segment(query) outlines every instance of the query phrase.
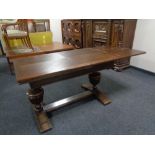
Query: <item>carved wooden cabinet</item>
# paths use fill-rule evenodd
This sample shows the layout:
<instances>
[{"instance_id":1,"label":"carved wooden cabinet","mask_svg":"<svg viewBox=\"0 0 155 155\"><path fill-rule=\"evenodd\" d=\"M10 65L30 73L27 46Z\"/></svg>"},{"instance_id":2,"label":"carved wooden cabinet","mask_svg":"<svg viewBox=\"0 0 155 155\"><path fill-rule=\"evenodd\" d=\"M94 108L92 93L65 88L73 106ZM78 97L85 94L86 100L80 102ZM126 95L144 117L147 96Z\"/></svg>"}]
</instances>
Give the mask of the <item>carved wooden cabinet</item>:
<instances>
[{"instance_id":1,"label":"carved wooden cabinet","mask_svg":"<svg viewBox=\"0 0 155 155\"><path fill-rule=\"evenodd\" d=\"M132 48L132 44L133 42L136 25L137 20L133 19L86 19L80 20L82 19L76 20L62 20L61 22L63 43L70 44L72 44L75 48L94 47L100 46L123 47ZM115 62L114 70L120 70L129 66L130 62L130 59L122 59L120 60Z\"/></svg>"}]
</instances>

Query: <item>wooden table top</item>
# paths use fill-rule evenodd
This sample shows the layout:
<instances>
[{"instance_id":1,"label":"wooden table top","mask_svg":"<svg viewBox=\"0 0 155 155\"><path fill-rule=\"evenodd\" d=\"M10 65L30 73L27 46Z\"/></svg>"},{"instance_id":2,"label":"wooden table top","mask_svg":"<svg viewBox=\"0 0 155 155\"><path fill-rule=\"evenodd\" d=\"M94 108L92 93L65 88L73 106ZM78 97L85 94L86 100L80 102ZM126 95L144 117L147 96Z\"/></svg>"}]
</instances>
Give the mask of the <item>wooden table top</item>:
<instances>
[{"instance_id":1,"label":"wooden table top","mask_svg":"<svg viewBox=\"0 0 155 155\"><path fill-rule=\"evenodd\" d=\"M70 52L66 51L44 55L41 55L25 58L16 59L13 61L14 63L16 78L17 82L22 83L33 82L39 80L43 80L47 78L52 78L56 76L62 76L65 74L70 74L73 72L93 67L96 65L103 64L103 65L108 62L112 62L112 61L137 55L143 54L146 52L135 50L133 50L125 48L82 48L84 49L79 49L71 50Z\"/></svg>"},{"instance_id":2,"label":"wooden table top","mask_svg":"<svg viewBox=\"0 0 155 155\"><path fill-rule=\"evenodd\" d=\"M5 50L6 52L6 56L10 59L14 59L24 57L32 56L37 55L46 54L50 53L63 51L70 50L74 49L75 48L71 45L64 44L59 42L53 42L50 44L40 46L36 46L35 50L31 52L27 52L21 53L15 52L12 50Z\"/></svg>"}]
</instances>

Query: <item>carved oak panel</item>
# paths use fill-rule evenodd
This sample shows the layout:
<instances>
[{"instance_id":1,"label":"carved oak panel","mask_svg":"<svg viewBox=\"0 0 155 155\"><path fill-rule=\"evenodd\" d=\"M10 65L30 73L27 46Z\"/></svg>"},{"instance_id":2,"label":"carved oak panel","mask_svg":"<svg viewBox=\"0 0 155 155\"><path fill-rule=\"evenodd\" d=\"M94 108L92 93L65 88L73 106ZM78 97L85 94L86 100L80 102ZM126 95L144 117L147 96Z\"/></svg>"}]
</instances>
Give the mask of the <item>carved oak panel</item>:
<instances>
[{"instance_id":1,"label":"carved oak panel","mask_svg":"<svg viewBox=\"0 0 155 155\"><path fill-rule=\"evenodd\" d=\"M61 24L62 28L62 33L63 43L67 44L72 45L76 48L82 48L82 41L81 26L81 20L62 20Z\"/></svg>"}]
</instances>

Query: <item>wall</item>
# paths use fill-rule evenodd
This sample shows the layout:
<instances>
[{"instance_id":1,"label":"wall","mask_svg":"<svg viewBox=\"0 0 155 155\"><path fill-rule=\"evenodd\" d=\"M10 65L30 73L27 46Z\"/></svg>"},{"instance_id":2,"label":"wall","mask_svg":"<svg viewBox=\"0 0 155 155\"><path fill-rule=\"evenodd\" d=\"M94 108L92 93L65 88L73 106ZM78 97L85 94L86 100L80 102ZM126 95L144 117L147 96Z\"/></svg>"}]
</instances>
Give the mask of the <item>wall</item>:
<instances>
[{"instance_id":1,"label":"wall","mask_svg":"<svg viewBox=\"0 0 155 155\"><path fill-rule=\"evenodd\" d=\"M147 52L146 54L140 56L134 57L131 60L131 65L147 70L155 73L155 19L148 19L142 20L143 19L139 20L138 19L135 34L134 42L133 45L133 49L143 50Z\"/></svg>"},{"instance_id":2,"label":"wall","mask_svg":"<svg viewBox=\"0 0 155 155\"><path fill-rule=\"evenodd\" d=\"M53 41L62 42L61 26L61 19L50 19L50 24L51 30L53 34Z\"/></svg>"}]
</instances>

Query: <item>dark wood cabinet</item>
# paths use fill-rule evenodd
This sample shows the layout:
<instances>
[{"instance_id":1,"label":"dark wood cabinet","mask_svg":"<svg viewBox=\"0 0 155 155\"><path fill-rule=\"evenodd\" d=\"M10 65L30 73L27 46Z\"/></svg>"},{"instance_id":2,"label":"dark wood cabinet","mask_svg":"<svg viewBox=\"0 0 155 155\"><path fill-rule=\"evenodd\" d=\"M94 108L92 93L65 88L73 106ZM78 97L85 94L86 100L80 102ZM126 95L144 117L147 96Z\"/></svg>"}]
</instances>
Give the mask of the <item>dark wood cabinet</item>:
<instances>
[{"instance_id":1,"label":"dark wood cabinet","mask_svg":"<svg viewBox=\"0 0 155 155\"><path fill-rule=\"evenodd\" d=\"M82 19L84 20L79 19L73 20L74 19L70 20L62 20L61 22L63 43L70 44L74 46L76 48L95 47L99 46L110 47L108 46L115 47L123 47L132 48L132 47L134 36L136 25L137 20L133 19ZM129 66L130 62L130 61L129 57L128 59L122 59L115 62L115 64L114 69L119 71Z\"/></svg>"}]
</instances>

